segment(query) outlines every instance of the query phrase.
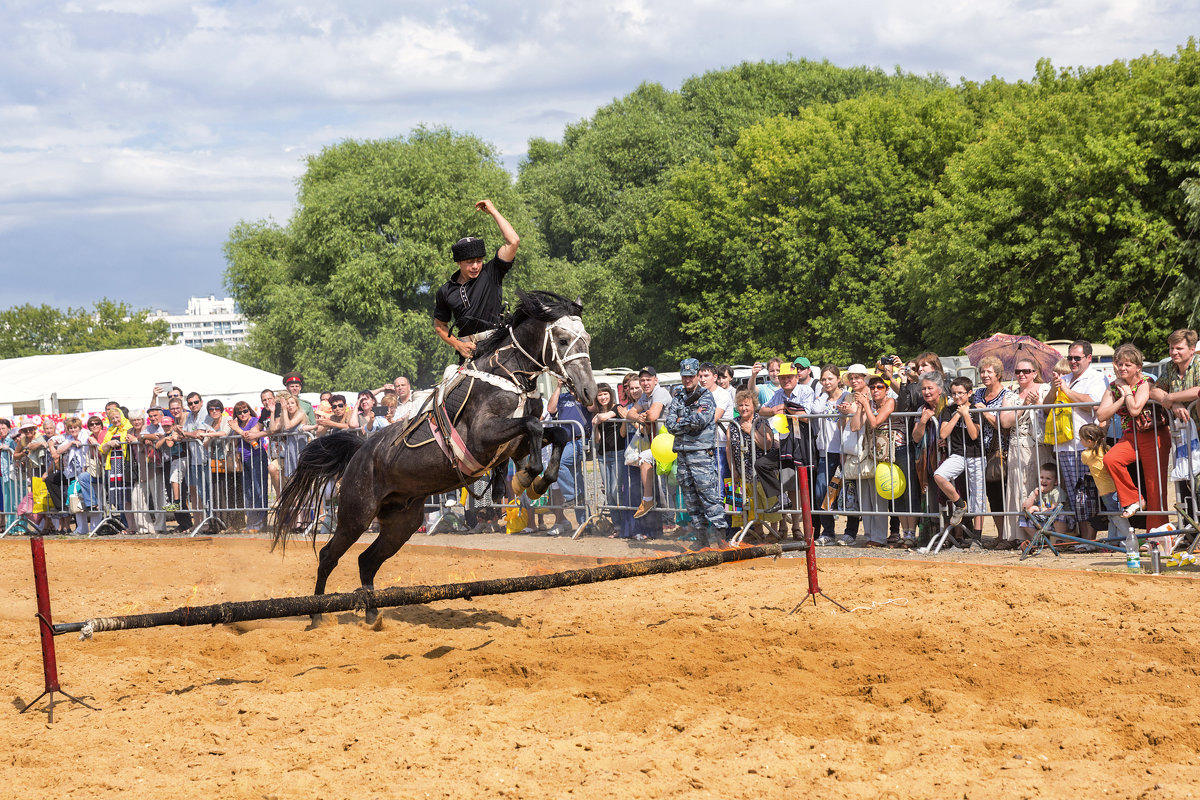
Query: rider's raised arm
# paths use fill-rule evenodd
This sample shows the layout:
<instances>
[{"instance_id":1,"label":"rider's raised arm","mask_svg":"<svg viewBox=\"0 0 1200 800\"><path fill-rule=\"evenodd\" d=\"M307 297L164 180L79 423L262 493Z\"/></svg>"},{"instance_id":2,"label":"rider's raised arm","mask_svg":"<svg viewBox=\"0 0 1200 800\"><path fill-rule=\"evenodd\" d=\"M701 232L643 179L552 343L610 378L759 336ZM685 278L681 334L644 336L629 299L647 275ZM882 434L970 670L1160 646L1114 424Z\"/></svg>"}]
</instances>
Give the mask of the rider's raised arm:
<instances>
[{"instance_id":1,"label":"rider's raised arm","mask_svg":"<svg viewBox=\"0 0 1200 800\"><path fill-rule=\"evenodd\" d=\"M497 254L500 259L507 262L513 262L519 246L519 237L509 222L500 214L491 201L486 199L476 202L475 207L491 216L496 223L503 237L505 244L499 248Z\"/></svg>"}]
</instances>

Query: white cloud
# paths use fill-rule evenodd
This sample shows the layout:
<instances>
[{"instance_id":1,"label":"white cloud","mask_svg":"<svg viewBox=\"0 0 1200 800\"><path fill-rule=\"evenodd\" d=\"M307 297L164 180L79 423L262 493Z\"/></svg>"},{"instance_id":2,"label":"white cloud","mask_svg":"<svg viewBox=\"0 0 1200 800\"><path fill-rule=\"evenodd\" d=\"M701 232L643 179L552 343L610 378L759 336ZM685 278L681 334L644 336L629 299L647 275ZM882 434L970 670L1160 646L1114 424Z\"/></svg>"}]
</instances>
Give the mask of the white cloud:
<instances>
[{"instance_id":1,"label":"white cloud","mask_svg":"<svg viewBox=\"0 0 1200 800\"><path fill-rule=\"evenodd\" d=\"M151 253L185 252L202 261L185 265L190 274L207 270L217 291L223 235L238 218L287 217L306 155L340 139L403 136L418 124L443 125L480 135L513 160L534 136L557 138L568 124L648 80L674 88L689 76L747 61L804 57L944 74L950 79L1029 78L1040 56L1062 66L1102 64L1156 50L1172 52L1194 20L1186 4L1145 0L952 0L734 1L452 0L448 3L288 0L76 0L62 7L19 0L8 5L0 37L0 281L10 281L18 266L5 254L7 238L51 223L70 231L73 221L103 218L128 229L98 238L121 251L91 254L104 263L145 263ZM48 253L45 271L57 267Z\"/></svg>"}]
</instances>

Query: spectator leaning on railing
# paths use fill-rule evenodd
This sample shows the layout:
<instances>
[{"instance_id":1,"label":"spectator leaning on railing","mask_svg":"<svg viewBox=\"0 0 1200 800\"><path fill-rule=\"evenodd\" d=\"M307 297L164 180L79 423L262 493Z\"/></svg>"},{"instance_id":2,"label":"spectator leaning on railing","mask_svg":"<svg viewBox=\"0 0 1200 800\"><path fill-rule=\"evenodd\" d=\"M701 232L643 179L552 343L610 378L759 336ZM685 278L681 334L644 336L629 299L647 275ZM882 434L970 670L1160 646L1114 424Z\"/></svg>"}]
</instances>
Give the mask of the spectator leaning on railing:
<instances>
[{"instance_id":1,"label":"spectator leaning on railing","mask_svg":"<svg viewBox=\"0 0 1200 800\"><path fill-rule=\"evenodd\" d=\"M1170 441L1165 415L1160 407L1149 402L1151 383L1141 372L1143 357L1141 351L1131 344L1124 344L1114 352L1113 362L1116 376L1096 413L1099 422L1106 422L1116 415L1121 416L1123 433L1121 440L1103 456L1103 463L1114 481L1123 517L1127 519L1142 510L1159 512L1146 514L1147 529L1166 524L1167 518L1161 513L1165 502L1166 467ZM1144 480L1144 492L1140 492L1129 469L1136 462L1140 463Z\"/></svg>"},{"instance_id":2,"label":"spectator leaning on railing","mask_svg":"<svg viewBox=\"0 0 1200 800\"><path fill-rule=\"evenodd\" d=\"M1190 420L1189 406L1200 398L1200 359L1196 358L1198 336L1195 330L1181 329L1173 332L1168 338L1169 355L1170 359L1155 387L1151 388L1151 398L1173 412L1178 419L1185 421Z\"/></svg>"},{"instance_id":3,"label":"spectator leaning on railing","mask_svg":"<svg viewBox=\"0 0 1200 800\"><path fill-rule=\"evenodd\" d=\"M1042 382L1037 363L1030 359L1021 358L1015 362L1016 387L1005 396L1003 406L999 416L1001 428L1009 432L1008 454L1005 462L1006 478L1004 505L1006 511L1015 511L1039 484L1040 472L1039 454L1043 436L1043 417L1041 412L1026 407L1044 404L1050 391L1050 385ZM1014 517L1005 516L996 550L1008 550L1017 548L1020 537Z\"/></svg>"},{"instance_id":4,"label":"spectator leaning on railing","mask_svg":"<svg viewBox=\"0 0 1200 800\"><path fill-rule=\"evenodd\" d=\"M209 460L205 446L206 434L212 431L205 412L203 398L196 391L186 395L187 414L181 427L181 436L187 445L188 463L187 482L190 500L190 507L194 510L201 510L207 505L209 495L208 488Z\"/></svg>"},{"instance_id":5,"label":"spectator leaning on railing","mask_svg":"<svg viewBox=\"0 0 1200 800\"><path fill-rule=\"evenodd\" d=\"M1098 512L1098 492L1089 472L1079 456L1083 448L1076 433L1085 425L1096 421L1094 406L1080 406L1072 409L1072 441L1054 445L1060 475L1068 509L1073 513L1078 536L1082 538L1095 538L1095 529L1090 519ZM1071 371L1069 376L1054 376L1050 385L1056 394L1060 389L1067 402L1097 404L1103 399L1107 387L1103 373L1090 369L1092 361L1092 347L1089 341L1080 339L1070 345L1066 359Z\"/></svg>"}]
</instances>

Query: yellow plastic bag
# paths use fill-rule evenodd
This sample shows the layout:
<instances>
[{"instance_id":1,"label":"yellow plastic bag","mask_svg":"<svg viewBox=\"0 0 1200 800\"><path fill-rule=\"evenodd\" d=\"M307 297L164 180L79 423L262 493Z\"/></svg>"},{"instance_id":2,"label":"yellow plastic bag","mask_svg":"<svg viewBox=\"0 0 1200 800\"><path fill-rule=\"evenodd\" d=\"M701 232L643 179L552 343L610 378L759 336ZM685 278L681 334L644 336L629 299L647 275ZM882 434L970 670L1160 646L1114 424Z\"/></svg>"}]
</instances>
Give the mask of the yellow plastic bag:
<instances>
[{"instance_id":1,"label":"yellow plastic bag","mask_svg":"<svg viewBox=\"0 0 1200 800\"><path fill-rule=\"evenodd\" d=\"M43 478L33 477L31 491L33 503L32 513L45 513L53 509L47 486Z\"/></svg>"},{"instance_id":2,"label":"yellow plastic bag","mask_svg":"<svg viewBox=\"0 0 1200 800\"><path fill-rule=\"evenodd\" d=\"M1068 407L1056 407L1050 411L1046 421L1043 443L1050 445L1072 442L1074 438L1073 423L1073 410ZM1070 402L1060 387L1053 402L1058 403Z\"/></svg>"},{"instance_id":3,"label":"yellow plastic bag","mask_svg":"<svg viewBox=\"0 0 1200 800\"><path fill-rule=\"evenodd\" d=\"M505 513L506 525L506 534L512 534L519 533L529 525L529 510L522 505L507 508Z\"/></svg>"}]
</instances>

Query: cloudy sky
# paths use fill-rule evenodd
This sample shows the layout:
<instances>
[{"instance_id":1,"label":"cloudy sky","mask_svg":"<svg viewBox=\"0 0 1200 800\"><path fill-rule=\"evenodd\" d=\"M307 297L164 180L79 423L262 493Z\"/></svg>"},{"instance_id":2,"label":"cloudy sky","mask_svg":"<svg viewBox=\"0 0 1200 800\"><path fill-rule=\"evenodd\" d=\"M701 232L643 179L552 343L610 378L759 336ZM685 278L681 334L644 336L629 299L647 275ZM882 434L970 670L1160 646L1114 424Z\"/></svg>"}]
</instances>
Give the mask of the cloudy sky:
<instances>
[{"instance_id":1,"label":"cloudy sky","mask_svg":"<svg viewBox=\"0 0 1200 800\"><path fill-rule=\"evenodd\" d=\"M1103 64L1152 52L1172 53L1196 29L1194 5L1180 0L889 0L688 2L684 0L451 0L441 3L287 0L111 0L66 2L0 0L0 309L27 302L79 306L104 296L141 306L181 311L190 295L222 294L222 242L238 219L289 218L304 157L342 139L402 136L419 124L449 126L490 140L514 169L530 137L559 138L563 127L648 80L676 89L686 77L745 61L802 57L942 74L951 79L1029 79L1040 56L1060 67Z\"/></svg>"}]
</instances>

